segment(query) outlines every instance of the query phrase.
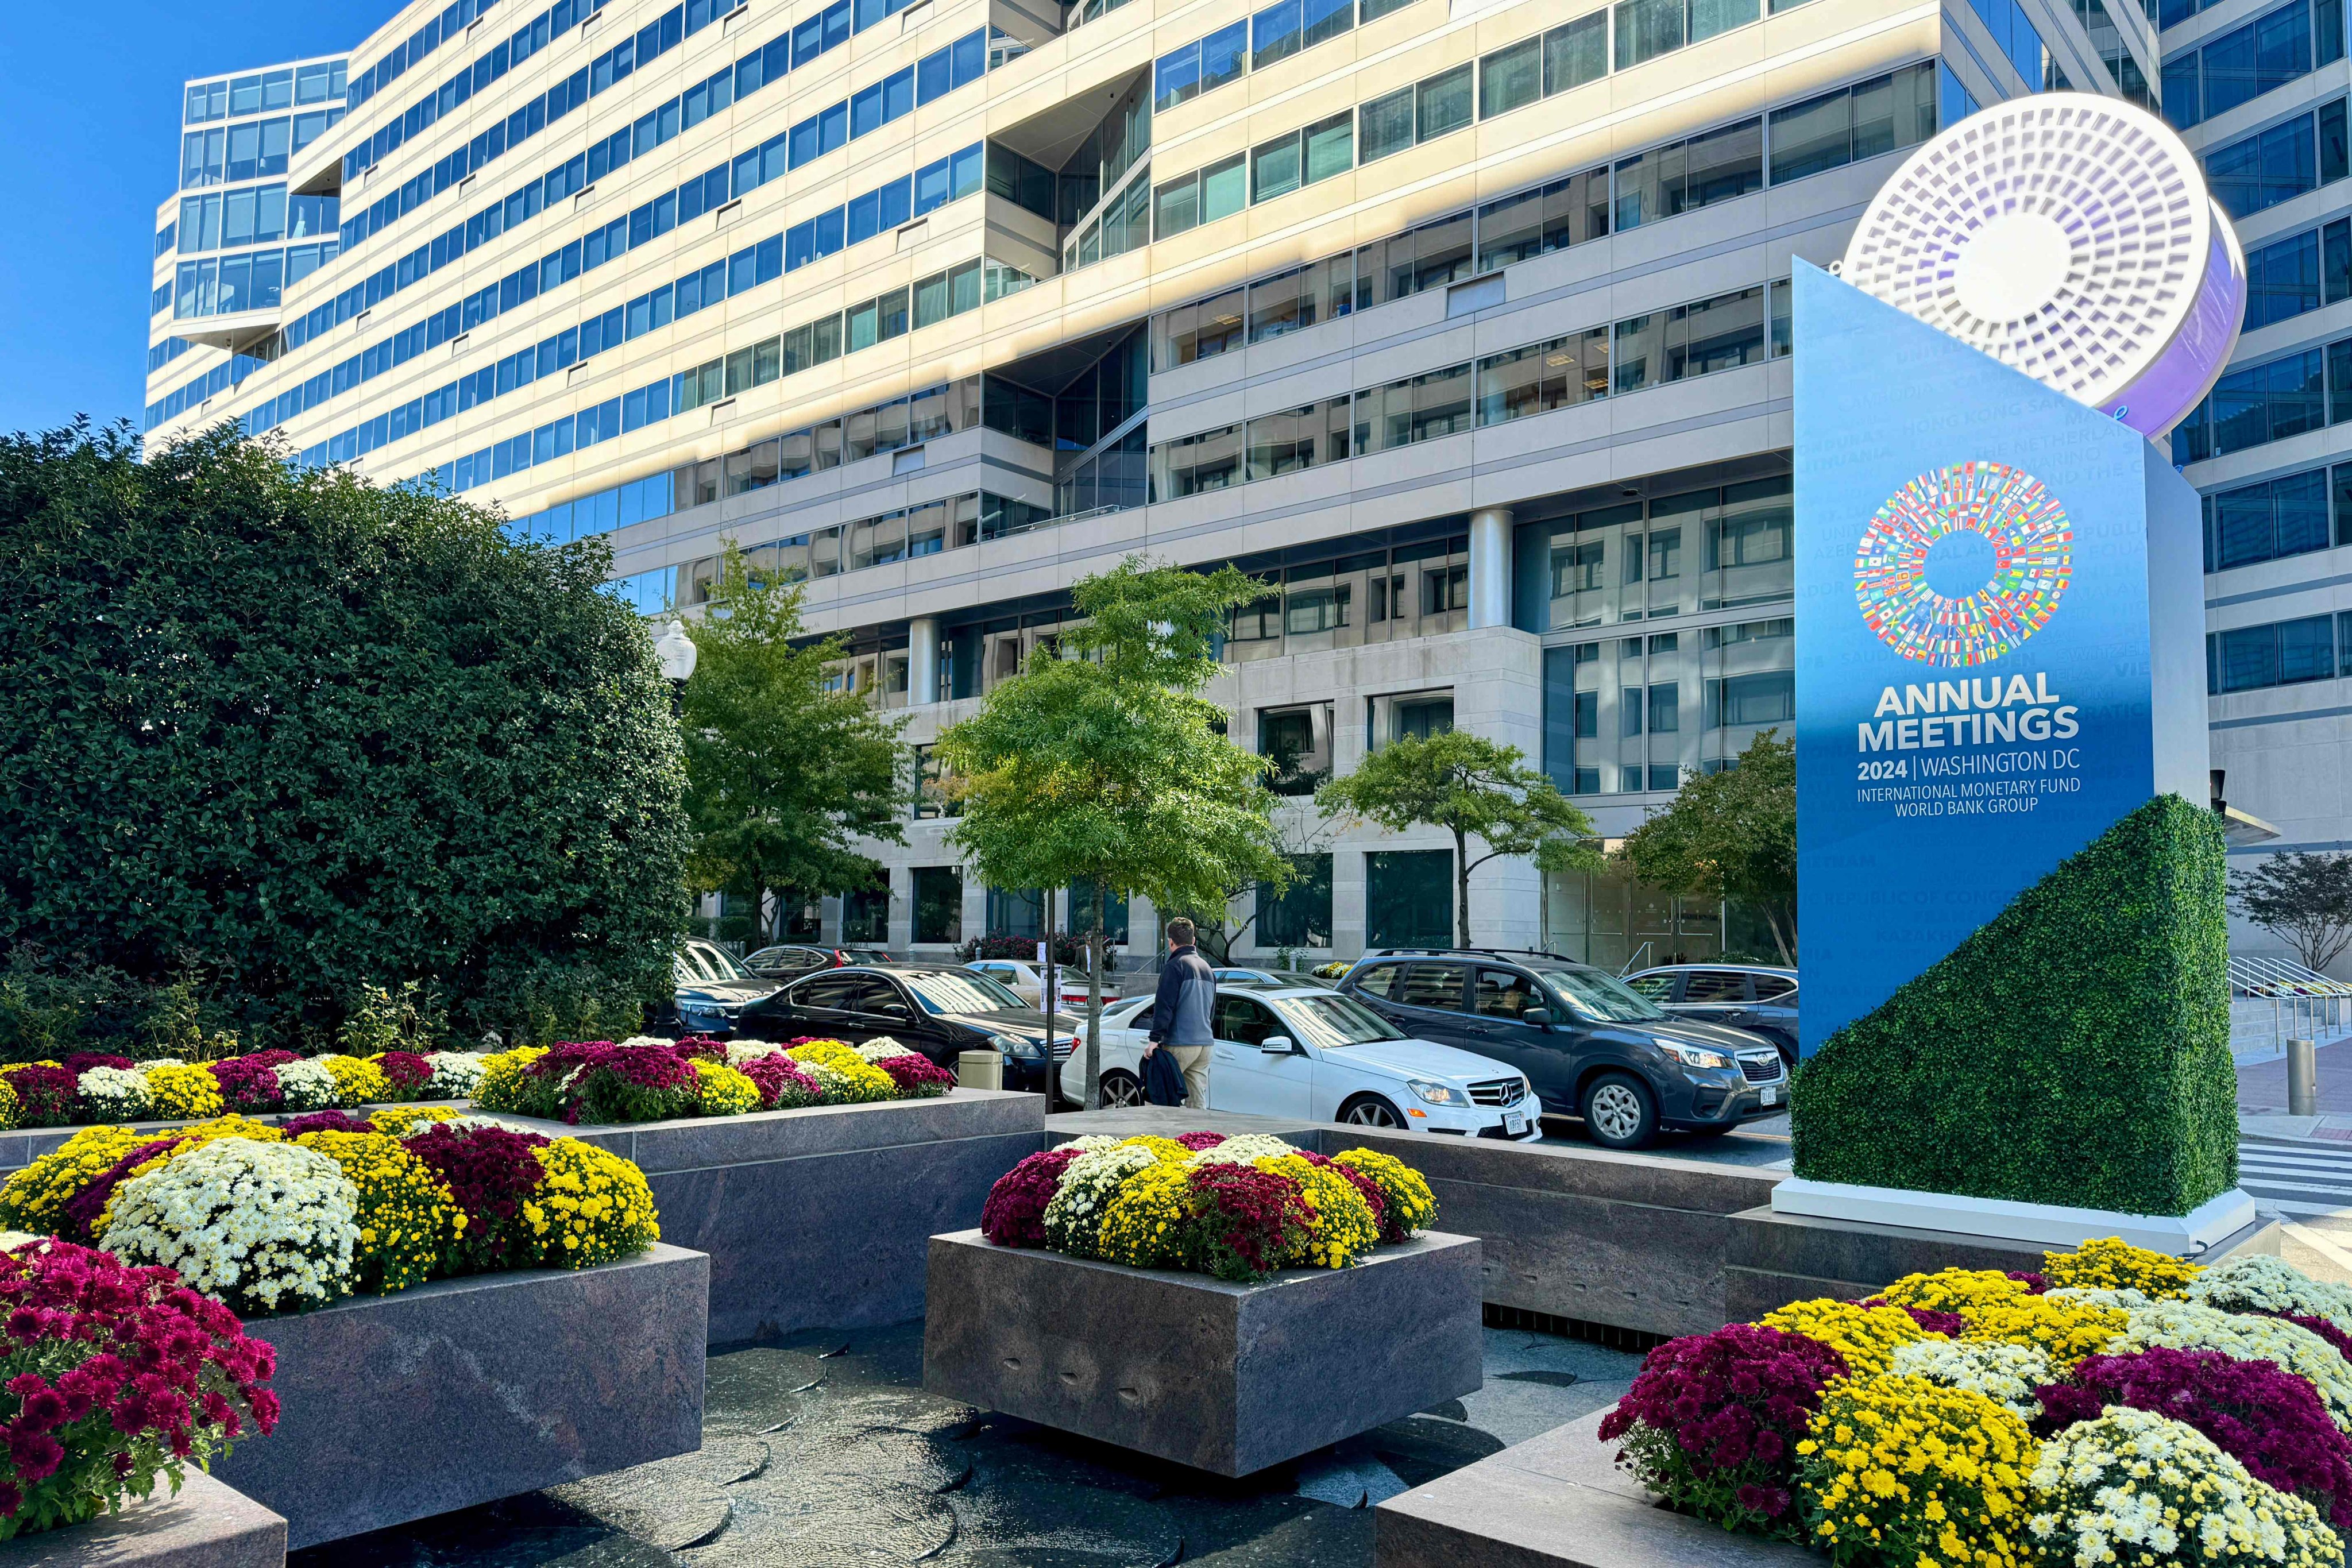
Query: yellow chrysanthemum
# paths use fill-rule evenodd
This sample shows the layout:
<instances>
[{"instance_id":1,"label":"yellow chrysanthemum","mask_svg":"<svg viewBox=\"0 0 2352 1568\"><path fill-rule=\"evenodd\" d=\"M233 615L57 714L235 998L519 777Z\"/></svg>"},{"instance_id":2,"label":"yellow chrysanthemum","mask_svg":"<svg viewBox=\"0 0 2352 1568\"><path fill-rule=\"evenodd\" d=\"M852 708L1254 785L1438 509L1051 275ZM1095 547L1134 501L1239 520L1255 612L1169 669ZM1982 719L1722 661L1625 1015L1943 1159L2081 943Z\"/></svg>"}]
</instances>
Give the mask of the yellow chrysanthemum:
<instances>
[{"instance_id":1,"label":"yellow chrysanthemum","mask_svg":"<svg viewBox=\"0 0 2352 1568\"><path fill-rule=\"evenodd\" d=\"M335 1079L337 1107L352 1109L393 1099L394 1092L390 1080L380 1067L370 1061L344 1055L330 1054L310 1058L329 1070Z\"/></svg>"},{"instance_id":2,"label":"yellow chrysanthemum","mask_svg":"<svg viewBox=\"0 0 2352 1568\"><path fill-rule=\"evenodd\" d=\"M1941 1568L2022 1568L2032 1556L2021 1540L2036 1444L2019 1417L1984 1394L1911 1376L1878 1374L1832 1382L1799 1449L1800 1481L1808 1496L1817 1544L1838 1557Z\"/></svg>"},{"instance_id":3,"label":"yellow chrysanthemum","mask_svg":"<svg viewBox=\"0 0 2352 1568\"><path fill-rule=\"evenodd\" d=\"M2024 1293L2011 1300L1989 1301L1960 1311L1967 1325L1963 1341L2029 1345L2043 1351L2063 1373L2089 1355L2102 1353L2128 1323L2128 1314L2121 1310Z\"/></svg>"},{"instance_id":4,"label":"yellow chrysanthemum","mask_svg":"<svg viewBox=\"0 0 2352 1568\"><path fill-rule=\"evenodd\" d=\"M2201 1267L2168 1255L2135 1247L2115 1237L2085 1240L2074 1253L2046 1252L2042 1273L2052 1288L2120 1289L2137 1289L2154 1300L2184 1296L2189 1284L2203 1271Z\"/></svg>"},{"instance_id":5,"label":"yellow chrysanthemum","mask_svg":"<svg viewBox=\"0 0 2352 1568\"><path fill-rule=\"evenodd\" d=\"M1928 1335L1904 1309L1893 1306L1865 1307L1851 1302L1822 1299L1785 1305L1759 1321L1762 1326L1806 1336L1841 1353L1853 1377L1871 1376L1886 1371L1895 1346L1939 1335Z\"/></svg>"},{"instance_id":6,"label":"yellow chrysanthemum","mask_svg":"<svg viewBox=\"0 0 2352 1568\"><path fill-rule=\"evenodd\" d=\"M359 1192L356 1217L361 1237L352 1253L354 1287L362 1293L388 1293L405 1289L451 1269L467 1219L446 1186L395 1138L382 1132L317 1131L302 1135L294 1142L332 1158Z\"/></svg>"},{"instance_id":7,"label":"yellow chrysanthemum","mask_svg":"<svg viewBox=\"0 0 2352 1568\"><path fill-rule=\"evenodd\" d=\"M707 1116L729 1116L744 1114L760 1109L759 1087L738 1069L726 1065L698 1059L694 1062L698 1082L701 1113Z\"/></svg>"},{"instance_id":8,"label":"yellow chrysanthemum","mask_svg":"<svg viewBox=\"0 0 2352 1568\"><path fill-rule=\"evenodd\" d=\"M1162 1159L1127 1177L1107 1204L1097 1242L1098 1255L1106 1260L1136 1267L1168 1268L1180 1266L1183 1234L1190 1218L1190 1170L1179 1162Z\"/></svg>"},{"instance_id":9,"label":"yellow chrysanthemum","mask_svg":"<svg viewBox=\"0 0 2352 1568\"><path fill-rule=\"evenodd\" d=\"M1296 1154L1259 1159L1253 1163L1261 1170L1286 1175L1297 1182L1313 1217L1301 1251L1290 1261L1307 1266L1338 1268L1350 1265L1379 1243L1379 1223L1370 1207L1351 1182L1337 1172Z\"/></svg>"},{"instance_id":10,"label":"yellow chrysanthemum","mask_svg":"<svg viewBox=\"0 0 2352 1568\"><path fill-rule=\"evenodd\" d=\"M150 1093L152 1113L158 1120L190 1120L215 1116L223 1110L225 1102L214 1075L203 1067L186 1064L151 1067L144 1074Z\"/></svg>"},{"instance_id":11,"label":"yellow chrysanthemum","mask_svg":"<svg viewBox=\"0 0 2352 1568\"><path fill-rule=\"evenodd\" d=\"M483 1110L520 1112L524 1109L521 1097L525 1069L547 1053L543 1047L521 1047L507 1051L485 1056L483 1073L474 1090L473 1104Z\"/></svg>"},{"instance_id":12,"label":"yellow chrysanthemum","mask_svg":"<svg viewBox=\"0 0 2352 1568\"><path fill-rule=\"evenodd\" d=\"M1368 1148L1355 1148L1332 1156L1334 1163L1346 1165L1370 1179L1380 1190L1387 1205L1383 1216L1384 1234L1400 1238L1426 1228L1434 1219L1439 1206L1423 1175L1392 1155Z\"/></svg>"},{"instance_id":13,"label":"yellow chrysanthemum","mask_svg":"<svg viewBox=\"0 0 2352 1568\"><path fill-rule=\"evenodd\" d=\"M564 1137L532 1151L547 1174L539 1189L522 1206L523 1219L540 1264L552 1268L585 1268L641 1252L659 1239L658 1220L649 1185L636 1164L580 1140Z\"/></svg>"},{"instance_id":14,"label":"yellow chrysanthemum","mask_svg":"<svg viewBox=\"0 0 2352 1568\"><path fill-rule=\"evenodd\" d=\"M405 1137L428 1124L454 1118L458 1113L451 1108L412 1105L400 1105L379 1109L371 1112L367 1120L376 1131L396 1138Z\"/></svg>"}]
</instances>

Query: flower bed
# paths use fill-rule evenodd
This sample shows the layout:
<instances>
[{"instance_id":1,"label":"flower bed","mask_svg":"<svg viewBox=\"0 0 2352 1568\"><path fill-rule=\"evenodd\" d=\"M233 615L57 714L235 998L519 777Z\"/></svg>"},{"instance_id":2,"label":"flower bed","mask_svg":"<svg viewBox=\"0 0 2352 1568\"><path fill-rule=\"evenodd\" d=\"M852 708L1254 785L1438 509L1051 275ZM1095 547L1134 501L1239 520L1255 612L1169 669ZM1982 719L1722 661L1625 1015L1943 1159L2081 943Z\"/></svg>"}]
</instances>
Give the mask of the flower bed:
<instances>
[{"instance_id":1,"label":"flower bed","mask_svg":"<svg viewBox=\"0 0 2352 1568\"><path fill-rule=\"evenodd\" d=\"M692 1117L718 1117L824 1104L853 1104L939 1097L954 1087L953 1077L916 1052L885 1037L854 1047L835 1039L803 1039L785 1044L690 1038L673 1043L641 1036L626 1041L558 1045L551 1049L526 1047L489 1056L473 1098L479 1109L543 1118L571 1124L624 1125Z\"/></svg>"},{"instance_id":2,"label":"flower bed","mask_svg":"<svg viewBox=\"0 0 2352 1568\"><path fill-rule=\"evenodd\" d=\"M161 1058L135 1063L127 1058L85 1053L67 1058L0 1068L0 1131L160 1121L201 1120L229 1113L248 1115L355 1108L370 1104L463 1099L472 1094L489 1059L477 1053L388 1051L363 1058L331 1054L306 1058L283 1050L268 1050L202 1063Z\"/></svg>"},{"instance_id":3,"label":"flower bed","mask_svg":"<svg viewBox=\"0 0 2352 1568\"><path fill-rule=\"evenodd\" d=\"M1258 1281L1289 1267L1342 1268L1357 1262L1380 1243L1401 1241L1424 1228L1435 1214L1436 1203L1423 1177L1391 1155L1358 1148L1327 1158L1268 1135L1192 1131L1176 1137L1090 1135L1026 1158L997 1182L983 1211L982 1232L1001 1246L1037 1247L1134 1267L1186 1269L1233 1281Z\"/></svg>"},{"instance_id":4,"label":"flower bed","mask_svg":"<svg viewBox=\"0 0 2352 1568\"><path fill-rule=\"evenodd\" d=\"M450 1275L532 1268L583 1268L647 1249L659 1238L651 1191L635 1165L600 1148L436 1110L383 1110L367 1122L334 1110L310 1114L277 1127L235 1114L160 1132L110 1125L87 1128L0 1184L0 1226L105 1247L131 1265L161 1265L240 1312L268 1313L311 1310L352 1294L383 1295Z\"/></svg>"},{"instance_id":5,"label":"flower bed","mask_svg":"<svg viewBox=\"0 0 2352 1568\"><path fill-rule=\"evenodd\" d=\"M1761 1320L1672 1342L1652 1352L1627 1396L1599 1423L1599 1438L1620 1444L1616 1461L1675 1510L1725 1528L1811 1546L1843 1565L2257 1563L2326 1568L2344 1563L2342 1531L2352 1527L2352 1371L2339 1345L2352 1323L2352 1291L2314 1281L2274 1257L2240 1257L2207 1269L2108 1239L2048 1257L2038 1274L1951 1269L1906 1277L1867 1300L1794 1302Z\"/></svg>"}]
</instances>

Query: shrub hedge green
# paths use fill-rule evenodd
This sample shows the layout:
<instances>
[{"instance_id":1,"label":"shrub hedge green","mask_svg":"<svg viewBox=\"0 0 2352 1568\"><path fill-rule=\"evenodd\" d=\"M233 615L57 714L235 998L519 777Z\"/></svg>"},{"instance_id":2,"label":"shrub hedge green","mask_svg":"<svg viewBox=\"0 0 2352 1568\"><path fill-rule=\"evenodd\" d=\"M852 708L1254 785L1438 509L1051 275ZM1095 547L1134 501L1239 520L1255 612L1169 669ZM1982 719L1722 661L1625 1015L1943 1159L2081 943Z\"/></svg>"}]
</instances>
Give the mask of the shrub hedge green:
<instances>
[{"instance_id":1,"label":"shrub hedge green","mask_svg":"<svg viewBox=\"0 0 2352 1568\"><path fill-rule=\"evenodd\" d=\"M2235 1077L2229 1048L2224 842L2213 813L2168 795L2136 810L2022 893L1952 952L1904 985L1875 1011L1839 1030L1800 1068L1791 1104L1795 1173L1811 1179L2157 1215L2184 1215L2237 1182Z\"/></svg>"}]
</instances>

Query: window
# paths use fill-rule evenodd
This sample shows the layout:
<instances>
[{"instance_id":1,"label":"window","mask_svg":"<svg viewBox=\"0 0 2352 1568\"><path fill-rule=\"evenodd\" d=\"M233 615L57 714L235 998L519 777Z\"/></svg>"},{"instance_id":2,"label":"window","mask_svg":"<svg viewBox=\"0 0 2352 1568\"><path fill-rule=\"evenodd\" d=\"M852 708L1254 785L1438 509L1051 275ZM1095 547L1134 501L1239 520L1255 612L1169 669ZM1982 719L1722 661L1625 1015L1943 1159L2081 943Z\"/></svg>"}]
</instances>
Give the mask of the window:
<instances>
[{"instance_id":1,"label":"window","mask_svg":"<svg viewBox=\"0 0 2352 1568\"><path fill-rule=\"evenodd\" d=\"M2317 468L2214 493L2203 498L2205 552L2205 570L2210 573L2330 547L2327 470Z\"/></svg>"},{"instance_id":2,"label":"window","mask_svg":"<svg viewBox=\"0 0 2352 1568\"><path fill-rule=\"evenodd\" d=\"M1415 89L1408 87L1361 105L1358 110L1360 161L1367 163L1413 145Z\"/></svg>"},{"instance_id":3,"label":"window","mask_svg":"<svg viewBox=\"0 0 2352 1568\"><path fill-rule=\"evenodd\" d=\"M1293 875L1288 886L1277 895L1262 884L1258 887L1256 945L1262 948L1328 948L1332 941L1332 854L1327 853L1289 856ZM1392 968L1376 972L1392 975Z\"/></svg>"},{"instance_id":4,"label":"window","mask_svg":"<svg viewBox=\"0 0 2352 1568\"><path fill-rule=\"evenodd\" d=\"M1477 272L1488 272L1535 256L1606 236L1609 231L1609 170L1604 167L1565 177L1484 205L1477 212Z\"/></svg>"},{"instance_id":5,"label":"window","mask_svg":"<svg viewBox=\"0 0 2352 1568\"><path fill-rule=\"evenodd\" d=\"M1543 94L1549 96L1601 79L1608 70L1608 12L1604 9L1546 32L1543 36Z\"/></svg>"},{"instance_id":6,"label":"window","mask_svg":"<svg viewBox=\"0 0 2352 1568\"><path fill-rule=\"evenodd\" d=\"M1542 95L1542 39L1532 37L1485 57L1480 63L1479 115L1483 120L1537 101Z\"/></svg>"},{"instance_id":7,"label":"window","mask_svg":"<svg viewBox=\"0 0 2352 1568\"><path fill-rule=\"evenodd\" d=\"M1747 121L1618 162L1616 169L1615 227L1621 231L1749 193L1763 185L1761 119Z\"/></svg>"},{"instance_id":8,"label":"window","mask_svg":"<svg viewBox=\"0 0 2352 1568\"><path fill-rule=\"evenodd\" d=\"M2173 124L2185 130L2294 80L2342 56L2344 22L2340 0L2294 0L2168 60L2162 67L2164 112Z\"/></svg>"},{"instance_id":9,"label":"window","mask_svg":"<svg viewBox=\"0 0 2352 1568\"><path fill-rule=\"evenodd\" d=\"M1393 1000L1403 1005L1451 1011L1462 1011L1467 973L1465 965L1447 963L1414 963L1405 969ZM1444 937L1433 943L1404 943L1396 945L1444 945Z\"/></svg>"},{"instance_id":10,"label":"window","mask_svg":"<svg viewBox=\"0 0 2352 1568\"><path fill-rule=\"evenodd\" d=\"M1469 125L1473 119L1472 67L1465 64L1420 82L1416 87L1416 142L1425 142Z\"/></svg>"},{"instance_id":11,"label":"window","mask_svg":"<svg viewBox=\"0 0 2352 1568\"><path fill-rule=\"evenodd\" d=\"M1454 702L1451 695L1440 697L1396 700L1391 709L1391 741L1425 740L1453 730ZM1424 584L1438 584L1437 593L1424 597L1445 598L1452 573L1423 574ZM1424 615L1436 613L1450 606L1444 604L1424 606Z\"/></svg>"},{"instance_id":12,"label":"window","mask_svg":"<svg viewBox=\"0 0 2352 1568\"><path fill-rule=\"evenodd\" d=\"M1453 943L1454 872L1451 850L1376 851L1366 854L1366 942L1369 946L1446 946ZM1420 998L1410 1005L1459 1008L1464 983L1462 965L1414 964L1409 970L1396 999Z\"/></svg>"},{"instance_id":13,"label":"window","mask_svg":"<svg viewBox=\"0 0 2352 1568\"><path fill-rule=\"evenodd\" d=\"M1595 329L1479 360L1477 371L1477 424L1495 425L1604 396L1608 381L1609 331L1605 329Z\"/></svg>"},{"instance_id":14,"label":"window","mask_svg":"<svg viewBox=\"0 0 2352 1568\"><path fill-rule=\"evenodd\" d=\"M1391 999L1397 981L1406 968L1403 964L1391 963L1370 964L1356 974L1354 984L1361 993L1383 999Z\"/></svg>"},{"instance_id":15,"label":"window","mask_svg":"<svg viewBox=\"0 0 2352 1568\"><path fill-rule=\"evenodd\" d=\"M1228 426L1162 444L1154 449L1155 463L1152 477L1152 500L1164 501L1239 483L1242 479L1242 426Z\"/></svg>"},{"instance_id":16,"label":"window","mask_svg":"<svg viewBox=\"0 0 2352 1568\"><path fill-rule=\"evenodd\" d=\"M2233 217L2242 218L2345 175L2347 164L2345 101L2338 98L2318 108L2205 153L2205 169L2213 195Z\"/></svg>"},{"instance_id":17,"label":"window","mask_svg":"<svg viewBox=\"0 0 2352 1568\"><path fill-rule=\"evenodd\" d=\"M1477 971L1474 989L1474 1012L1483 1016L1517 1022L1529 1011L1546 1008L1547 1001L1531 978L1520 973L1481 966Z\"/></svg>"},{"instance_id":18,"label":"window","mask_svg":"<svg viewBox=\"0 0 2352 1568\"><path fill-rule=\"evenodd\" d=\"M911 872L913 910L912 941L920 943L950 943L961 941L962 870L959 866L916 868Z\"/></svg>"},{"instance_id":19,"label":"window","mask_svg":"<svg viewBox=\"0 0 2352 1568\"><path fill-rule=\"evenodd\" d=\"M2330 679L2337 673L2337 620L2343 619L2352 633L2352 612L2341 617L2325 615L2210 634L2207 640L2209 691L2221 694Z\"/></svg>"},{"instance_id":20,"label":"window","mask_svg":"<svg viewBox=\"0 0 2352 1568\"><path fill-rule=\"evenodd\" d=\"M1256 480L1343 459L1350 454L1350 401L1344 397L1252 419L1246 426L1247 480ZM1340 599L1341 622L1347 600Z\"/></svg>"},{"instance_id":21,"label":"window","mask_svg":"<svg viewBox=\"0 0 2352 1568\"><path fill-rule=\"evenodd\" d=\"M1622 70L1684 47L1685 40L1685 0L1621 0L1616 6L1616 68Z\"/></svg>"}]
</instances>

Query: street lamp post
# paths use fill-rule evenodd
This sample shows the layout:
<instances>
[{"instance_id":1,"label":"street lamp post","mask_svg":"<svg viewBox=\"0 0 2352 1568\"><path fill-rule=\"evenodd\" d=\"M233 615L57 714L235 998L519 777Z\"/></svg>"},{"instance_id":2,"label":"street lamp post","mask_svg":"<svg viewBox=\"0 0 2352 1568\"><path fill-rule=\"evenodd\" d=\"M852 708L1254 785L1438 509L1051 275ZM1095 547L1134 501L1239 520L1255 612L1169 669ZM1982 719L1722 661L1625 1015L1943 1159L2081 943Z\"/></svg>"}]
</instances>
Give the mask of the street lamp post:
<instances>
[{"instance_id":1,"label":"street lamp post","mask_svg":"<svg viewBox=\"0 0 2352 1568\"><path fill-rule=\"evenodd\" d=\"M674 716L682 711L683 687L693 674L698 659L698 649L687 634L681 621L673 618L665 623L665 628L654 645L660 674L672 684Z\"/></svg>"}]
</instances>

